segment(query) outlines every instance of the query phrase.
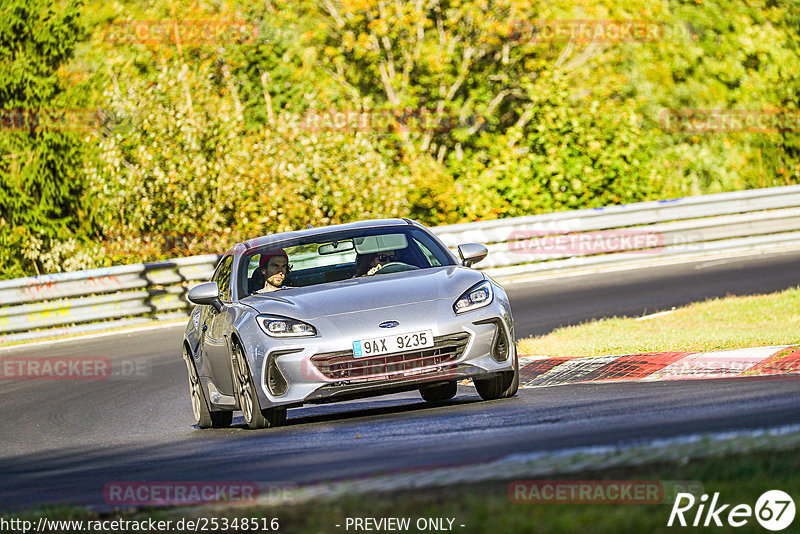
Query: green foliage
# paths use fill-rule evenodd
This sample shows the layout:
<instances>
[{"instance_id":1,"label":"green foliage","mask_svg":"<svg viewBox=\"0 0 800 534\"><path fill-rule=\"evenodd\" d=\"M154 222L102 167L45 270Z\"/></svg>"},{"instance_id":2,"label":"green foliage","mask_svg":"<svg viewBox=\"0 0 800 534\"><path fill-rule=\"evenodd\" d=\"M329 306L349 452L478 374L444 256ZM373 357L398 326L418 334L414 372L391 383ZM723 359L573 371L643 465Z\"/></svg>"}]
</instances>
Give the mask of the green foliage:
<instances>
[{"instance_id":1,"label":"green foliage","mask_svg":"<svg viewBox=\"0 0 800 534\"><path fill-rule=\"evenodd\" d=\"M41 271L44 257L31 253L30 241L35 238L43 242L45 250L61 243L81 227L85 212L83 208L80 139L61 118L62 110L69 110L71 104L58 71L70 59L82 33L80 18L81 3L76 0L57 6L43 0L7 0L3 4L0 20L0 109L2 124L0 135L0 262L4 276L17 276Z\"/></svg>"},{"instance_id":2,"label":"green foliage","mask_svg":"<svg viewBox=\"0 0 800 534\"><path fill-rule=\"evenodd\" d=\"M657 17L665 23L664 39L656 45L634 48L620 72L631 79L631 91L644 115L655 128L660 112L666 109L735 110L797 110L797 104L790 95L796 95L800 62L797 31L791 28L798 7L790 2L770 2L763 5L727 0L696 2L673 2ZM753 133L737 132L710 134L673 133L665 132L654 141L662 162L660 178L667 196L680 196L795 183L799 182L797 145L798 133L792 132Z\"/></svg>"},{"instance_id":3,"label":"green foliage","mask_svg":"<svg viewBox=\"0 0 800 534\"><path fill-rule=\"evenodd\" d=\"M735 0L670 0L664 3L592 1L554 4L535 0L460 1L288 0L255 3L202 0L187 5L173 0L98 2L48 7L41 1L8 0L0 21L1 109L79 107L105 109L105 122L89 134L50 129L0 132L1 277L218 251L234 241L278 231L373 217L408 216L436 225L800 182L800 142L797 131L700 133L665 131L660 118L665 110L800 110L800 0L771 0L764 5ZM577 20L645 20L661 23L661 35L634 42L535 39L535 22ZM310 116L340 112L388 120L381 124L315 127ZM136 38L136 21L157 21L165 31L149 41ZM192 38L203 25L227 29L210 40ZM81 45L79 14L84 14L91 38Z\"/></svg>"},{"instance_id":4,"label":"green foliage","mask_svg":"<svg viewBox=\"0 0 800 534\"><path fill-rule=\"evenodd\" d=\"M484 204L474 200L463 207L467 218L503 217L633 202L653 197L658 186L652 144L653 133L642 131L639 118L631 104L612 103L608 95L587 93L582 99L572 98L569 76L544 73L528 90L529 100L515 125L500 135L482 135L477 145L460 156L451 154L450 165L458 175L468 179L471 199L481 199L481 191L490 192L492 212L488 214Z\"/></svg>"},{"instance_id":5,"label":"green foliage","mask_svg":"<svg viewBox=\"0 0 800 534\"><path fill-rule=\"evenodd\" d=\"M108 95L110 110L118 123L110 132L98 134L99 153L87 168L92 194L106 209L101 225L107 254L116 262L134 253L154 260L178 234L192 252L217 252L235 240L307 226L332 224L365 218L399 216L407 212L408 171L392 167L366 136L335 133L316 135L304 128L301 115L281 113L259 131L247 131L240 101L225 64L218 67L207 61L192 68L177 60L164 64L153 84L136 79L126 85L121 79ZM227 91L220 91L214 83L216 67L228 83Z\"/></svg>"}]
</instances>

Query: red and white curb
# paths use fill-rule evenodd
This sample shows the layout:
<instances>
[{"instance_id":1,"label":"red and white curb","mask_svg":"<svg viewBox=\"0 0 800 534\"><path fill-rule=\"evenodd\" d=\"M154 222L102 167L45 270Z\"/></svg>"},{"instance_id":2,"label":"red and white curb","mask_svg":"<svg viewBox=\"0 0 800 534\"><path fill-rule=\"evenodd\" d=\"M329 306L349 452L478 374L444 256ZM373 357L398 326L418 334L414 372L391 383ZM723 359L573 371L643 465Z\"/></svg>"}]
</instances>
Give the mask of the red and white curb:
<instances>
[{"instance_id":1,"label":"red and white curb","mask_svg":"<svg viewBox=\"0 0 800 534\"><path fill-rule=\"evenodd\" d=\"M707 352L672 352L646 353L616 356L576 357L569 358L528 356L520 358L520 387L527 388L559 385L582 382L642 381L708 379L800 373L800 346L789 345L738 349Z\"/></svg>"}]
</instances>

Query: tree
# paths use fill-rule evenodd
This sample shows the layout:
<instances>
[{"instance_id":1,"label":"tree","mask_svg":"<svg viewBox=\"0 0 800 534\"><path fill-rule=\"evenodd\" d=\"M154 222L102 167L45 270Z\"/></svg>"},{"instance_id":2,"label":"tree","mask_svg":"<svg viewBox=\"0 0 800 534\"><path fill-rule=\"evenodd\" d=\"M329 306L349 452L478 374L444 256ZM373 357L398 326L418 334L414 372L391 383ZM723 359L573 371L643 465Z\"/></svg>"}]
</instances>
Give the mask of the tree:
<instances>
[{"instance_id":1,"label":"tree","mask_svg":"<svg viewBox=\"0 0 800 534\"><path fill-rule=\"evenodd\" d=\"M91 114L67 108L68 99L58 71L71 57L83 34L80 12L81 0L72 0L57 6L47 0L4 0L0 20L0 150L0 262L6 275L19 276L34 270L38 275L43 267L43 259L29 245L34 238L46 252L66 239L81 226L85 213L81 200L83 187L80 132L91 118Z\"/></svg>"}]
</instances>

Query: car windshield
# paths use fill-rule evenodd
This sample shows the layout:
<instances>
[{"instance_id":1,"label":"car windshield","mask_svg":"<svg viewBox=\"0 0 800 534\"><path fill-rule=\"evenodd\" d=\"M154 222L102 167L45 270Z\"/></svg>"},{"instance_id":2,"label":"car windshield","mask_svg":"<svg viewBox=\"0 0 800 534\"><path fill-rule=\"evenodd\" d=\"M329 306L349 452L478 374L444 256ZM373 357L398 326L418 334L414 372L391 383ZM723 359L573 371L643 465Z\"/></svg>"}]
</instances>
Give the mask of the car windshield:
<instances>
[{"instance_id":1,"label":"car windshield","mask_svg":"<svg viewBox=\"0 0 800 534\"><path fill-rule=\"evenodd\" d=\"M354 278L436 267L446 265L455 265L453 258L441 245L426 232L418 228L409 226L398 226L333 232L275 243L248 251L241 262L240 283L240 295L248 296L265 287L264 267L271 256L286 254L290 269L283 284L285 288L309 286Z\"/></svg>"}]
</instances>

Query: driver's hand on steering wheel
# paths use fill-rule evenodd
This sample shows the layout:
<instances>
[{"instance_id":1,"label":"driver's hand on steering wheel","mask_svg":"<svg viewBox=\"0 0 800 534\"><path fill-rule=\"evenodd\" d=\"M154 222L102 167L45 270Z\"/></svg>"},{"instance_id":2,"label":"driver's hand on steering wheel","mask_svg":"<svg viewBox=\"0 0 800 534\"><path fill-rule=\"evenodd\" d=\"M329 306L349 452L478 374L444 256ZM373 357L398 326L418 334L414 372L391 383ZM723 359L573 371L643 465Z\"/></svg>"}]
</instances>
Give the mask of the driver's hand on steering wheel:
<instances>
[{"instance_id":1,"label":"driver's hand on steering wheel","mask_svg":"<svg viewBox=\"0 0 800 534\"><path fill-rule=\"evenodd\" d=\"M384 253L377 254L372 260L372 266L366 273L368 276L376 273L385 265L395 261L395 257L394 252L389 251Z\"/></svg>"}]
</instances>

